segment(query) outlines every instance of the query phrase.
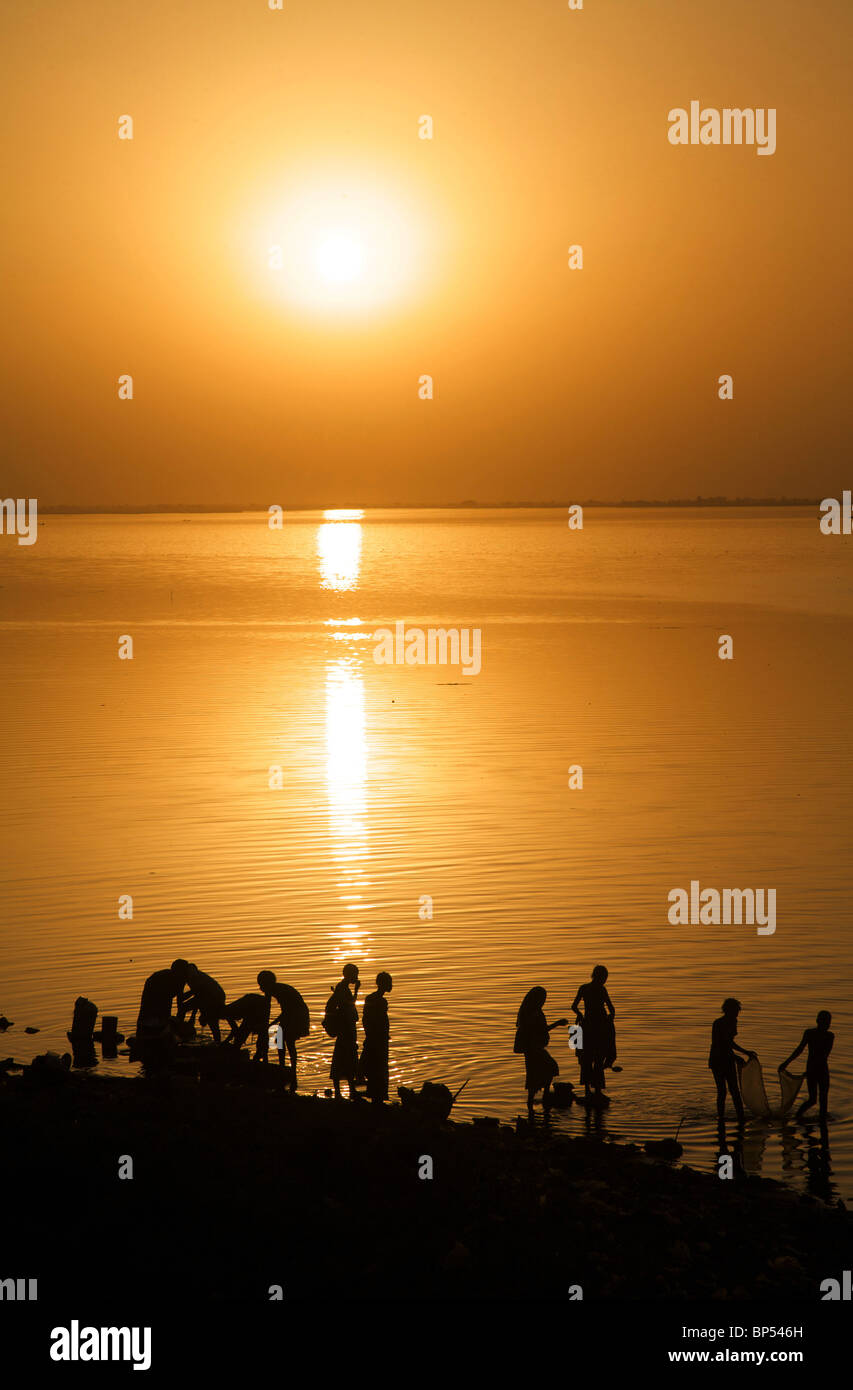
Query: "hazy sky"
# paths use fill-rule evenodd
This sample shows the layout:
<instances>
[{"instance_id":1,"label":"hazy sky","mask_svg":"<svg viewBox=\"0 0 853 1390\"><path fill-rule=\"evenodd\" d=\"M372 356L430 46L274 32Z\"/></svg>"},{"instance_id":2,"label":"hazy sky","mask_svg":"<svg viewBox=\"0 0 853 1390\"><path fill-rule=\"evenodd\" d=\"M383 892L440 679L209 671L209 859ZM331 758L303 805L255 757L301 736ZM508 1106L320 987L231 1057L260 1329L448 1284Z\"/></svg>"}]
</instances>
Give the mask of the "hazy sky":
<instances>
[{"instance_id":1,"label":"hazy sky","mask_svg":"<svg viewBox=\"0 0 853 1390\"><path fill-rule=\"evenodd\" d=\"M290 0L277 12L262 0L32 0L4 8L0 36L10 74L4 85L7 316L12 359L3 381L4 454L0 495L37 496L42 504L362 505L477 500L768 494L833 496L850 483L850 161L849 62L853 9L848 0L586 0L578 13L563 0ZM754 146L671 146L667 113L694 100L706 107L777 108L777 152L761 157ZM133 401L117 399L120 374L133 374ZM568 247L583 245L584 270L568 269ZM717 399L720 374L733 375L733 400ZM434 400L418 399L419 377L433 376ZM133 141L118 139L120 116L133 116ZM418 138L420 116L434 118L433 140ZM282 269L269 268L269 246L282 246Z\"/></svg>"}]
</instances>

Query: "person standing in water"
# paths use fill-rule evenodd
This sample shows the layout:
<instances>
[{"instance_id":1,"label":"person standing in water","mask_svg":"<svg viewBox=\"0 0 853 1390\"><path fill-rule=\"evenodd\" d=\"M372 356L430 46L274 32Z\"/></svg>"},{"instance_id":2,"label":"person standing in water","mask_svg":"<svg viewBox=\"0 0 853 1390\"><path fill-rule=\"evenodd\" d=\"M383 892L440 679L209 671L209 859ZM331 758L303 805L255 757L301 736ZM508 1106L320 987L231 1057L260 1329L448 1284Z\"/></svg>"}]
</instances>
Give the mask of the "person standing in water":
<instances>
[{"instance_id":1,"label":"person standing in water","mask_svg":"<svg viewBox=\"0 0 853 1390\"><path fill-rule=\"evenodd\" d=\"M779 1067L780 1071L786 1070L789 1064L807 1048L806 1077L808 1096L796 1112L795 1118L799 1119L819 1098L819 1116L822 1121L826 1120L829 1083L828 1058L834 1043L834 1034L830 1031L831 1013L822 1009L816 1016L816 1027L805 1029L799 1045Z\"/></svg>"},{"instance_id":2,"label":"person standing in water","mask_svg":"<svg viewBox=\"0 0 853 1390\"><path fill-rule=\"evenodd\" d=\"M361 1099L356 1090L356 1078L358 1070L357 1028L358 1018L356 1003L360 985L357 966L351 962L343 966L342 978L334 988L326 1006L324 1017L324 1027L336 1039L330 1069L336 1100L341 1098L340 1082L347 1080L351 1100Z\"/></svg>"},{"instance_id":3,"label":"person standing in water","mask_svg":"<svg viewBox=\"0 0 853 1390\"><path fill-rule=\"evenodd\" d=\"M188 1011L190 1015L190 1023L194 1025L196 1012L201 1026L209 1025L215 1042L219 1043L221 1038L219 1021L224 1015L226 999L225 990L213 977L199 970L193 962L187 965L187 982L190 993L181 997L178 1003L178 1016L181 1020Z\"/></svg>"},{"instance_id":4,"label":"person standing in water","mask_svg":"<svg viewBox=\"0 0 853 1390\"><path fill-rule=\"evenodd\" d=\"M223 1046L229 1043L239 1050L253 1033L256 1037L254 1060L260 1062L267 1062L268 1056L270 1000L268 995L247 993L231 1003L226 1003L223 1010L223 1015L229 1024L230 1032L223 1041Z\"/></svg>"},{"instance_id":5,"label":"person standing in water","mask_svg":"<svg viewBox=\"0 0 853 1390\"><path fill-rule=\"evenodd\" d=\"M726 998L721 1007L721 1017L717 1018L712 1025L711 1043L708 1065L712 1071L716 1086L717 1117L720 1124L724 1124L726 1091L730 1092L739 1124L744 1124L745 1116L739 1081L738 1064L734 1053L739 1053L748 1059L756 1058L757 1054L742 1048L734 1041L737 1031L737 1019L742 1007L738 999Z\"/></svg>"},{"instance_id":6,"label":"person standing in water","mask_svg":"<svg viewBox=\"0 0 853 1390\"><path fill-rule=\"evenodd\" d=\"M591 980L579 988L571 1007L582 1030L582 1046L578 1049L581 1074L585 1089L585 1101L600 1105L608 1102L603 1094L605 1083L604 1071L607 1066L612 1066L615 1056L615 1010L606 988L608 969L601 964L593 968ZM583 1003L583 1014L578 1008Z\"/></svg>"},{"instance_id":7,"label":"person standing in water","mask_svg":"<svg viewBox=\"0 0 853 1390\"><path fill-rule=\"evenodd\" d=\"M543 1110L549 1110L551 1083L560 1070L558 1064L547 1050L551 1030L567 1025L568 1020L562 1017L549 1025L546 1021L543 1007L547 997L547 991L541 987L533 987L525 996L518 1011L514 1047L514 1053L524 1055L528 1110L532 1112L536 1091L543 1090Z\"/></svg>"},{"instance_id":8,"label":"person standing in water","mask_svg":"<svg viewBox=\"0 0 853 1390\"><path fill-rule=\"evenodd\" d=\"M280 1065L285 1065L285 1050L287 1055L292 1074L290 1089L294 1094L297 1089L297 1059L296 1042L309 1034L310 1028L309 1012L303 996L294 987L278 981L273 971L262 970L257 977L259 987L268 999L275 999L280 1009L278 1017L271 1022L278 1028L276 1038Z\"/></svg>"},{"instance_id":9,"label":"person standing in water","mask_svg":"<svg viewBox=\"0 0 853 1390\"><path fill-rule=\"evenodd\" d=\"M360 1061L360 1072L366 1079L366 1095L375 1103L381 1103L388 1100L389 1078L389 1044L390 1032L387 1001L385 995L391 992L393 982L390 974L383 971L376 976L376 991L368 995L365 1000L362 1015L365 1038Z\"/></svg>"},{"instance_id":10,"label":"person standing in water","mask_svg":"<svg viewBox=\"0 0 853 1390\"><path fill-rule=\"evenodd\" d=\"M155 972L146 979L142 993L136 1028L136 1036L140 1041L162 1035L168 1030L172 1021L171 1008L173 999L181 1000L184 988L188 981L189 964L184 958L178 958L166 969Z\"/></svg>"}]
</instances>

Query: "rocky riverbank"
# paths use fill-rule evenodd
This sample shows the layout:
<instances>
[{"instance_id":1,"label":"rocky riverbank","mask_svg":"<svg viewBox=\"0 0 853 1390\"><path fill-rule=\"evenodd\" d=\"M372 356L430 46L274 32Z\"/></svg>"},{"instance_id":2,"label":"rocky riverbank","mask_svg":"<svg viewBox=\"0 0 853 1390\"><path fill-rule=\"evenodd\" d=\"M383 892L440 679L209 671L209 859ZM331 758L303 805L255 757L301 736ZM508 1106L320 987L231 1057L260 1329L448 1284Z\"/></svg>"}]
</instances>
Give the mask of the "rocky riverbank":
<instances>
[{"instance_id":1,"label":"rocky riverbank","mask_svg":"<svg viewBox=\"0 0 853 1390\"><path fill-rule=\"evenodd\" d=\"M60 1281L103 1297L114 1293L158 1300L228 1298L266 1300L276 1284L287 1298L419 1297L568 1297L570 1286L580 1286L585 1299L819 1298L819 1284L850 1266L851 1218L841 1207L830 1208L768 1180L740 1177L726 1181L647 1158L638 1148L553 1135L541 1119L511 1125L437 1123L405 1108L287 1095L274 1068L261 1086L188 1075L118 1079L71 1072L47 1085L7 1072L0 1087L4 1221L2 1275L37 1277L46 1297Z\"/></svg>"}]
</instances>

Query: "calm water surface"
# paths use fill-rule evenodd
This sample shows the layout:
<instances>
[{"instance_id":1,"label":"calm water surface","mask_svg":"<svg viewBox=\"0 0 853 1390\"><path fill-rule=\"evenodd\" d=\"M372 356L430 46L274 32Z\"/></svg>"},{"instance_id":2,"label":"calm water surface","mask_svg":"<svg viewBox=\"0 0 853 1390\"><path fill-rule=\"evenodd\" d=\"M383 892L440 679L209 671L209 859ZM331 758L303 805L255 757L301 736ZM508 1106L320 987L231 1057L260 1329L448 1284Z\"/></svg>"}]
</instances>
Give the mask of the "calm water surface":
<instances>
[{"instance_id":1,"label":"calm water surface","mask_svg":"<svg viewBox=\"0 0 853 1390\"><path fill-rule=\"evenodd\" d=\"M851 766L849 718L853 540L822 536L810 510L595 510L577 534L560 511L295 513L271 531L264 515L45 518L33 548L0 536L0 642L3 754L0 1011L16 1022L0 1046L21 1060L65 1042L75 995L86 994L132 1032L142 979L181 953L221 980L230 997L254 988L258 968L270 968L304 992L313 1013L301 1086L324 1087L332 1048L319 1026L324 1000L345 959L356 960L366 981L391 970L392 1084L469 1080L458 1113L514 1116L524 1107L522 1060L511 1055L516 1009L530 985L547 987L549 1018L567 1014L576 989L599 960L609 966L623 1072L612 1079L605 1134L638 1140L672 1134L681 1119L686 1162L711 1169L717 1153L707 1034L724 995L742 999L740 1037L773 1072L821 1007L833 1010L830 1154L819 1148L817 1127L750 1122L745 1155L749 1168L831 1196L853 1197ZM395 624L482 628L483 670L474 678L452 668L377 666L371 632ZM704 886L777 888L777 933L762 938L750 926L670 926L666 894L694 878ZM578 1077L563 1031L551 1039L564 1080ZM576 1108L554 1123L579 1134L587 1122ZM717 659L719 634L733 635L734 661ZM118 920L118 895L132 894L133 922ZM584 790L568 789L569 765L583 765ZM118 661L118 638L133 636L134 660ZM423 896L433 899L433 919L418 916ZM270 789L270 767L282 768L282 788ZM100 1070L130 1072L124 1057Z\"/></svg>"}]
</instances>

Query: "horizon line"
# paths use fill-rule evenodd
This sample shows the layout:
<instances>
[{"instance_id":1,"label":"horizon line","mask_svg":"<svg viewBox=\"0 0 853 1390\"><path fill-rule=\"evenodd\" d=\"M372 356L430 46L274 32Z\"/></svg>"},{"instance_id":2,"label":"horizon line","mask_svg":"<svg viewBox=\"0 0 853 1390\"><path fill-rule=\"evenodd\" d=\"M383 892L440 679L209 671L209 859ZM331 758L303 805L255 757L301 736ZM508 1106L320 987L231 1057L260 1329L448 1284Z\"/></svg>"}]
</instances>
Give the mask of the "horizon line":
<instances>
[{"instance_id":1,"label":"horizon line","mask_svg":"<svg viewBox=\"0 0 853 1390\"><path fill-rule=\"evenodd\" d=\"M365 505L354 503L312 503L282 508L284 512L306 512L356 510L365 511L488 510L566 510L572 506L612 508L653 508L750 507L765 506L794 507L819 506L822 499L803 497L746 497L700 496L689 498L649 499L575 499L571 501L482 501L467 499L459 502L399 503L380 503ZM134 505L110 504L62 504L44 505L39 502L39 512L44 515L81 514L135 515L144 514L267 514L272 503L255 504L147 503Z\"/></svg>"}]
</instances>

